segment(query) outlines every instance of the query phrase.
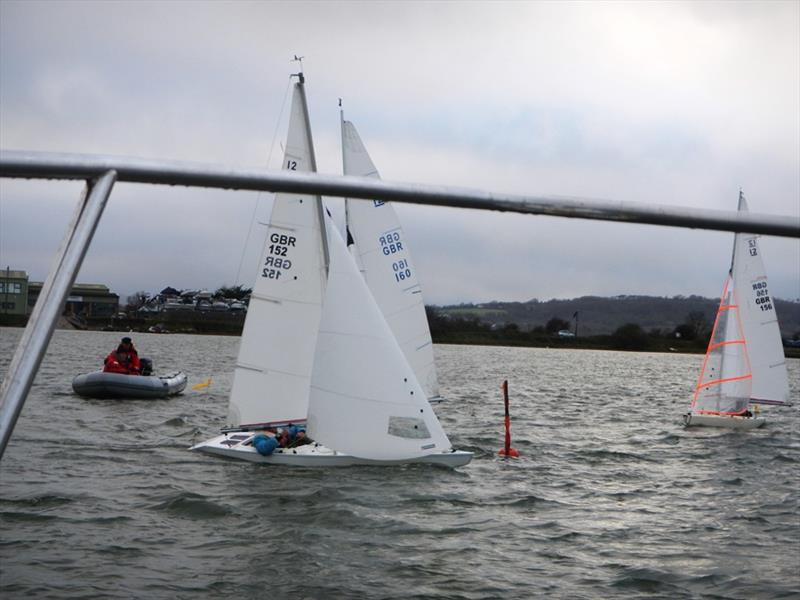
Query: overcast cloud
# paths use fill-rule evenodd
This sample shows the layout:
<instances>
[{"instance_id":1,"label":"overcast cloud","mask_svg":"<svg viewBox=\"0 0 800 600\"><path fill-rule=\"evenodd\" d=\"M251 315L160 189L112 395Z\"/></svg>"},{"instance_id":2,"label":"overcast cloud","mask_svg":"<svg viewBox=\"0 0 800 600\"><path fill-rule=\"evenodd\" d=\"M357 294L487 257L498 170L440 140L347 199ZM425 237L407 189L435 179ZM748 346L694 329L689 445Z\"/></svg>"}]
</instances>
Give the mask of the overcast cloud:
<instances>
[{"instance_id":1,"label":"overcast cloud","mask_svg":"<svg viewBox=\"0 0 800 600\"><path fill-rule=\"evenodd\" d=\"M278 168L286 125L285 103L294 54L303 55L318 164L324 173L341 173L338 100L339 96L385 180L453 185L509 192L571 195L734 211L740 187L754 212L800 217L800 2L608 3L396 2L0 2L0 148L110 154ZM733 234L404 205L398 208L429 303L630 294L718 296L730 258ZM256 224L248 241L251 218L269 219L270 195L118 184L77 280L107 284L123 297L137 290L157 291L166 286L215 289L224 284L252 284L264 228ZM0 180L0 266L27 270L34 281L45 278L81 190L79 183ZM766 237L761 242L773 296L800 299L800 241Z\"/></svg>"}]
</instances>

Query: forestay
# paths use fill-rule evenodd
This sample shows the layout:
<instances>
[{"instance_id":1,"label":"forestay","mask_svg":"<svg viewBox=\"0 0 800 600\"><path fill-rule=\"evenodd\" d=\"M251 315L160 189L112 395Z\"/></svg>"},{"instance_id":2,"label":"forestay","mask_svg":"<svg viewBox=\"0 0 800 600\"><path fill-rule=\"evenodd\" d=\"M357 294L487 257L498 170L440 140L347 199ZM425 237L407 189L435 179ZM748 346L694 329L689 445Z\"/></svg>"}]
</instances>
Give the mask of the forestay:
<instances>
[{"instance_id":1,"label":"forestay","mask_svg":"<svg viewBox=\"0 0 800 600\"><path fill-rule=\"evenodd\" d=\"M752 380L747 346L742 329L733 281L730 275L725 284L710 341L692 403L692 413L730 415L743 413L747 408L750 399Z\"/></svg>"},{"instance_id":2,"label":"forestay","mask_svg":"<svg viewBox=\"0 0 800 600\"><path fill-rule=\"evenodd\" d=\"M246 427L258 424L293 422L306 419L311 374L319 324L325 275L324 251L321 242L319 196L276 194L267 235L242 334L229 405L228 423L229 427ZM304 92L302 83L296 83L294 89L283 169L311 172L316 170Z\"/></svg>"},{"instance_id":3,"label":"forestay","mask_svg":"<svg viewBox=\"0 0 800 600\"><path fill-rule=\"evenodd\" d=\"M335 226L326 218L330 253L330 267L315 357L308 417L308 433L313 439L339 452L362 458L377 460L411 459L450 450L450 443L413 372Z\"/></svg>"},{"instance_id":4,"label":"forestay","mask_svg":"<svg viewBox=\"0 0 800 600\"><path fill-rule=\"evenodd\" d=\"M753 376L751 398L751 402L777 403L787 403L789 399L788 377L776 311L769 291L766 272L755 234L739 233L735 235L732 274L737 298ZM748 208L744 195L740 194L738 210L746 212Z\"/></svg>"},{"instance_id":5,"label":"forestay","mask_svg":"<svg viewBox=\"0 0 800 600\"><path fill-rule=\"evenodd\" d=\"M432 340L427 320L422 292L401 225L391 203L378 200L346 200L346 220L349 237L348 242L369 289L428 398L439 397L439 387L434 360ZM379 178L378 172L352 123L342 118L343 174Z\"/></svg>"}]
</instances>

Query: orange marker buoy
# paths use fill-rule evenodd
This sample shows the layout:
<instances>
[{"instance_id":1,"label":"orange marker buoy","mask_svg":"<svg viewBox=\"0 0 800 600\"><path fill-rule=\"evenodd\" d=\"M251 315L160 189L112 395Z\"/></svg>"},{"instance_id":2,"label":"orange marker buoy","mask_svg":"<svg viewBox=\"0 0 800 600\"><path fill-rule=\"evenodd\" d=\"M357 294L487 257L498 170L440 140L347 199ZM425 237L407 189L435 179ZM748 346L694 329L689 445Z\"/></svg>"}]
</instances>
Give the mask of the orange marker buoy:
<instances>
[{"instance_id":1,"label":"orange marker buoy","mask_svg":"<svg viewBox=\"0 0 800 600\"><path fill-rule=\"evenodd\" d=\"M505 423L505 441L504 448L499 451L499 456L518 458L520 453L515 449L511 447L510 422L508 387L508 383L505 379L501 387L504 393Z\"/></svg>"}]
</instances>

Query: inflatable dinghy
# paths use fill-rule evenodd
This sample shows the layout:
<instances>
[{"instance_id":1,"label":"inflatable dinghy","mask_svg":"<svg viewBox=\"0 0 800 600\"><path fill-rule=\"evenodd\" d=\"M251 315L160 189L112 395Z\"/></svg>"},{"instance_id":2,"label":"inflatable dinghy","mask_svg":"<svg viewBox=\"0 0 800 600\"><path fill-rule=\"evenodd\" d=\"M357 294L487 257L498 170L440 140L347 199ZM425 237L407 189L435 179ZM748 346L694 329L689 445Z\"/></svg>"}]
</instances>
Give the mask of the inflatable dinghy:
<instances>
[{"instance_id":1,"label":"inflatable dinghy","mask_svg":"<svg viewBox=\"0 0 800 600\"><path fill-rule=\"evenodd\" d=\"M182 372L162 376L148 375L131 375L99 371L78 375L72 382L73 389L79 396L104 399L120 398L137 399L151 399L164 398L181 393L187 385L187 376Z\"/></svg>"}]
</instances>

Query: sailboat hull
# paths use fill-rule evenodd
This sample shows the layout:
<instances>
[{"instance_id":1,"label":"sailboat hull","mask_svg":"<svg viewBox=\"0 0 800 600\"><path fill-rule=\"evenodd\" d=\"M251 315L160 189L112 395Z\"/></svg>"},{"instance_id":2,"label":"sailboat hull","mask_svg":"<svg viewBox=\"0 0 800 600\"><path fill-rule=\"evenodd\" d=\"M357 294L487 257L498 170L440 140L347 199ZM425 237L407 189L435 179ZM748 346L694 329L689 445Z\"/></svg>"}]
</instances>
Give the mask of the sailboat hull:
<instances>
[{"instance_id":1,"label":"sailboat hull","mask_svg":"<svg viewBox=\"0 0 800 600\"><path fill-rule=\"evenodd\" d=\"M397 460L379 460L365 459L337 452L319 444L310 444L289 449L279 449L267 456L259 454L252 444L252 434L236 433L221 435L191 447L190 450L227 458L265 464L306 467L341 467L361 465L376 466L389 466L409 464L430 464L452 468L463 466L471 461L473 453L464 451L453 451L431 454L416 458Z\"/></svg>"},{"instance_id":2,"label":"sailboat hull","mask_svg":"<svg viewBox=\"0 0 800 600\"><path fill-rule=\"evenodd\" d=\"M742 430L746 430L758 428L762 426L766 423L766 419L762 417L747 417L688 413L684 415L684 423L687 427L694 426L699 426L725 428Z\"/></svg>"}]
</instances>

